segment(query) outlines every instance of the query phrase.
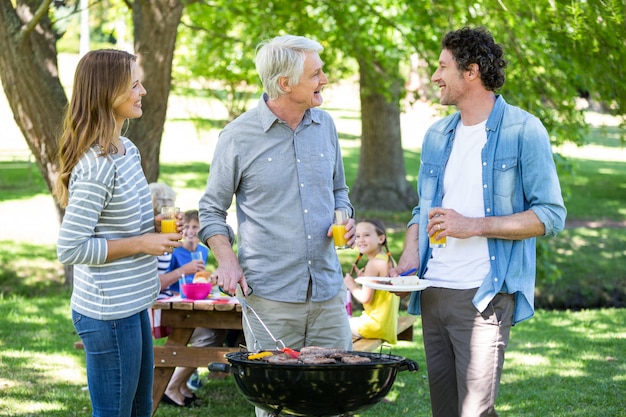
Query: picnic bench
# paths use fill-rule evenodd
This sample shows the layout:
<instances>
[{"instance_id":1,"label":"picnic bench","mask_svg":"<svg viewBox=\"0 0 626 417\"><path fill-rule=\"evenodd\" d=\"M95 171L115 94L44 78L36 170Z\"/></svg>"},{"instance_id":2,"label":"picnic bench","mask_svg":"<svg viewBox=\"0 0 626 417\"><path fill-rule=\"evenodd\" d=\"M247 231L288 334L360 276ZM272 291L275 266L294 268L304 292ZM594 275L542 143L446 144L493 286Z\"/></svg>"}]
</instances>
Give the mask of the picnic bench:
<instances>
[{"instance_id":1,"label":"picnic bench","mask_svg":"<svg viewBox=\"0 0 626 417\"><path fill-rule=\"evenodd\" d=\"M233 301L224 303L201 300L193 302L185 301L174 301L170 302L163 300L154 304L152 308L161 310L161 324L171 327L171 331L164 346L154 346L153 416L158 407L164 392L176 367L180 366L191 367L206 367L211 362L226 362L225 353L240 351L240 348L231 347L193 347L187 346L195 327L242 330L241 305Z\"/></svg>"},{"instance_id":2,"label":"picnic bench","mask_svg":"<svg viewBox=\"0 0 626 417\"><path fill-rule=\"evenodd\" d=\"M416 316L398 316L398 324L397 328L398 340L413 341L413 326L416 320ZM381 339L353 338L353 350L358 351L366 351L371 352L376 350L383 344L383 340Z\"/></svg>"}]
</instances>

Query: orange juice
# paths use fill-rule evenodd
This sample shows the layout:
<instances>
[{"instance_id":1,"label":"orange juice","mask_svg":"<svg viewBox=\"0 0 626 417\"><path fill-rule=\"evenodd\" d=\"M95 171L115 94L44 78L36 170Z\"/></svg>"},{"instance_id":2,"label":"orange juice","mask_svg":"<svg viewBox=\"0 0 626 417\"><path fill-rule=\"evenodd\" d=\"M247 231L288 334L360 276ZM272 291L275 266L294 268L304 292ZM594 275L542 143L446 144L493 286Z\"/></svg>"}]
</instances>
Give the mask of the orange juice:
<instances>
[{"instance_id":1,"label":"orange juice","mask_svg":"<svg viewBox=\"0 0 626 417\"><path fill-rule=\"evenodd\" d=\"M439 239L437 237L441 231L437 230L429 239L429 243L431 248L445 248L446 246L446 240L447 240L445 236Z\"/></svg>"},{"instance_id":2,"label":"orange juice","mask_svg":"<svg viewBox=\"0 0 626 417\"><path fill-rule=\"evenodd\" d=\"M178 207L165 206L161 208L161 233L177 233L177 214L180 212Z\"/></svg>"},{"instance_id":3,"label":"orange juice","mask_svg":"<svg viewBox=\"0 0 626 417\"><path fill-rule=\"evenodd\" d=\"M334 242L336 248L348 248L347 241L344 236L346 232L346 224L332 224L332 231Z\"/></svg>"},{"instance_id":4,"label":"orange juice","mask_svg":"<svg viewBox=\"0 0 626 417\"><path fill-rule=\"evenodd\" d=\"M161 232L164 233L177 233L177 223L176 225L177 220L175 219L162 219L161 222Z\"/></svg>"}]
</instances>

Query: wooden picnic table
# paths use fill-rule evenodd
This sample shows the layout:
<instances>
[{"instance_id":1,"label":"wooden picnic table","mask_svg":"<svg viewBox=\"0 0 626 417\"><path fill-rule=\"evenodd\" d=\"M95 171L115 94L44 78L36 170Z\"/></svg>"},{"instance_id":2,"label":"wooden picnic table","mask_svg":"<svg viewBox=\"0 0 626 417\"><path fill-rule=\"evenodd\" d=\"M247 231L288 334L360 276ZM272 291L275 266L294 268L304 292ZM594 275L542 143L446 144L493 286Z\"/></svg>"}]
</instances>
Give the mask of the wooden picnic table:
<instances>
[{"instance_id":1,"label":"wooden picnic table","mask_svg":"<svg viewBox=\"0 0 626 417\"><path fill-rule=\"evenodd\" d=\"M171 331L164 346L154 346L154 368L153 405L152 416L156 412L162 397L176 367L206 367L211 362L227 362L224 357L226 353L240 351L238 347L231 348L225 347L191 347L187 346L195 328L229 329L242 330L241 305L234 299L229 301L217 300L182 301L177 298L173 301L167 300L160 300L155 303L152 308L161 310L161 325L170 327Z\"/></svg>"}]
</instances>

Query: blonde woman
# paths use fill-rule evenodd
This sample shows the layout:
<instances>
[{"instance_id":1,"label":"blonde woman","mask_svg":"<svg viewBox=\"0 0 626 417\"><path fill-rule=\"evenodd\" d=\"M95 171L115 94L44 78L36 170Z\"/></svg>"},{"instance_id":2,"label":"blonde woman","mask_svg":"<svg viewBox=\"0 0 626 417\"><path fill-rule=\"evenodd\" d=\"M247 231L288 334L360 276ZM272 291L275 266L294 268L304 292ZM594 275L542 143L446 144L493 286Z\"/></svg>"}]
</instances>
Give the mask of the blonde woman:
<instances>
[{"instance_id":1,"label":"blonde woman","mask_svg":"<svg viewBox=\"0 0 626 417\"><path fill-rule=\"evenodd\" d=\"M72 315L75 328L85 347L87 375L93 417L150 417L152 412L153 351L151 328L148 311L159 293L156 256L171 252L181 238L180 233L158 234L155 229L160 230L160 219L154 217L150 192L140 164L140 155L135 145L121 134L124 121L142 116L141 100L147 93L140 80L135 56L125 52L114 50L98 50L87 53L80 61L76 70L72 95L66 115L59 147L60 171L55 190L58 201L66 209L58 237L57 253L61 263L74 265L74 285L71 300Z\"/></svg>"}]
</instances>

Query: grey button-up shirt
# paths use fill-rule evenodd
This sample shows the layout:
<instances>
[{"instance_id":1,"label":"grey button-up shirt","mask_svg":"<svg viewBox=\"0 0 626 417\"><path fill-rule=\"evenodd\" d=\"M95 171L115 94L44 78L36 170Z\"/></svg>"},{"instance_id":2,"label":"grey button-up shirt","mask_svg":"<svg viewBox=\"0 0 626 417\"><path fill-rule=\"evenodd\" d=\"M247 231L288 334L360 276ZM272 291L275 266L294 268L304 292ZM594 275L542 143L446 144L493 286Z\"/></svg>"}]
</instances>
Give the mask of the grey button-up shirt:
<instances>
[{"instance_id":1,"label":"grey button-up shirt","mask_svg":"<svg viewBox=\"0 0 626 417\"><path fill-rule=\"evenodd\" d=\"M198 237L204 242L219 234L234 238L226 222L226 215L235 195L238 226L237 247L239 261L247 281L256 295L272 300L288 302L305 302L310 278L312 285L312 301L325 301L336 295L343 284L343 276L332 239L326 236L336 207L346 207L352 212L336 128L332 119L326 112L315 108L307 110L302 121L295 131L273 114L266 104L267 95L263 95L256 108L248 111L231 123L221 132L215 151L205 192L199 203L201 229Z\"/></svg>"}]
</instances>

